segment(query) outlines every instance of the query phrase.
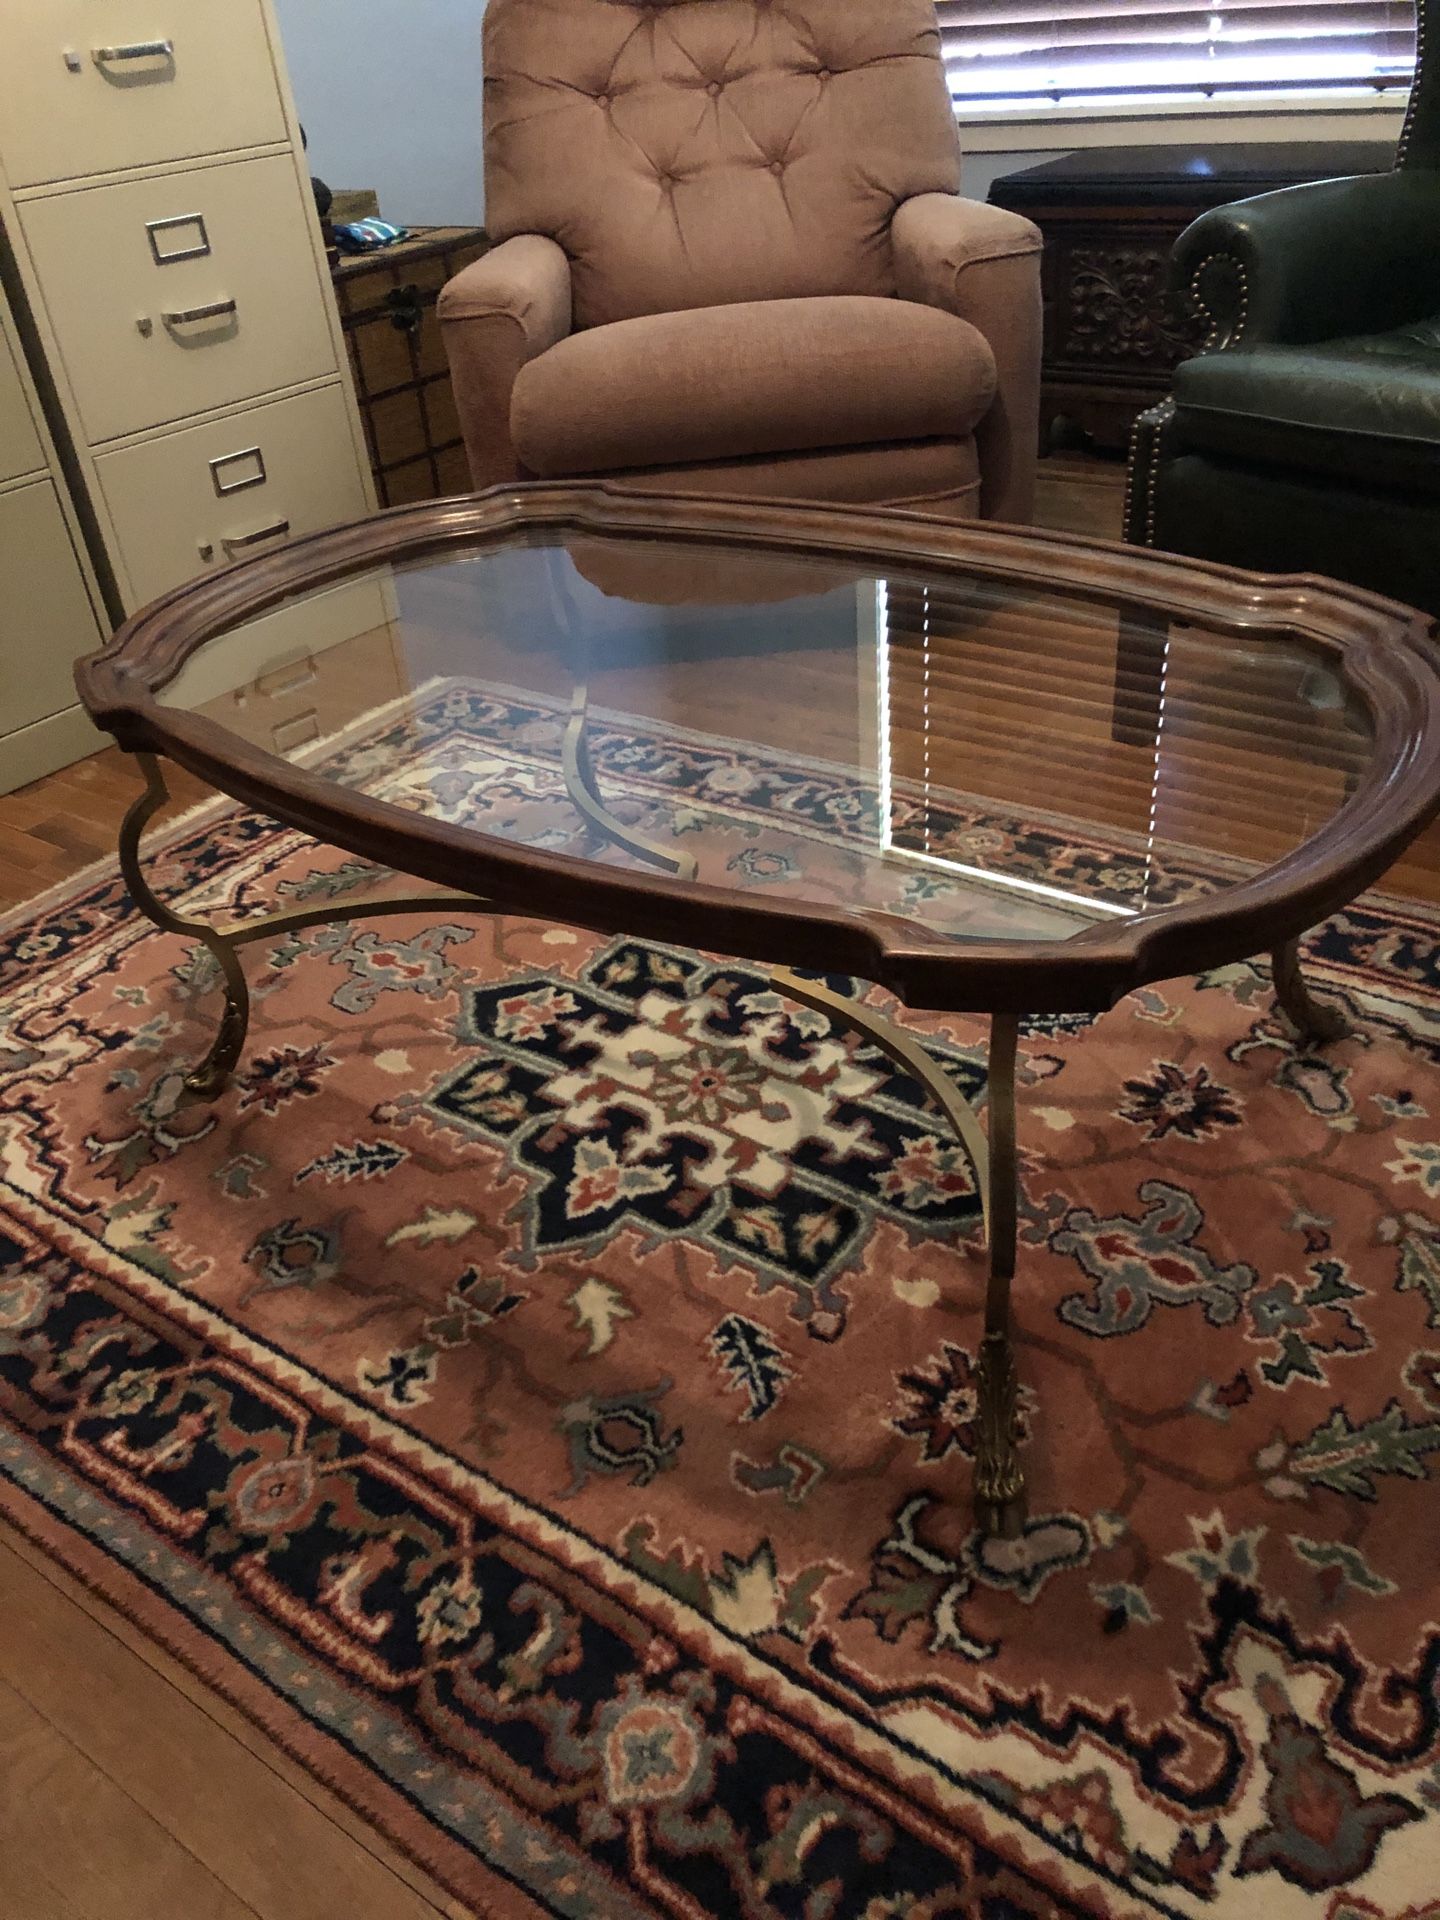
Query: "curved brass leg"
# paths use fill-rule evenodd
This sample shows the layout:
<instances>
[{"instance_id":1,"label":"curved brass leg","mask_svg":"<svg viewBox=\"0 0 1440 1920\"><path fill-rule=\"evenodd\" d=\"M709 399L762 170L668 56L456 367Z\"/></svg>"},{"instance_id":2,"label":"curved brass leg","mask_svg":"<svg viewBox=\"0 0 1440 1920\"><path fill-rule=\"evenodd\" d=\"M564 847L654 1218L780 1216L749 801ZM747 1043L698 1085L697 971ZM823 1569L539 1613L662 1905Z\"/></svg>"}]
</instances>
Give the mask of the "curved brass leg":
<instances>
[{"instance_id":1,"label":"curved brass leg","mask_svg":"<svg viewBox=\"0 0 1440 1920\"><path fill-rule=\"evenodd\" d=\"M980 1531L1015 1538L1024 1523L1025 1475L1019 1454L1018 1381L1011 1336L1010 1292L1015 1268L1018 1218L1018 1175L1015 1084L1018 1044L1018 1020L1012 1015L993 1016L988 1081L991 1264L985 1311L985 1326L977 1367L978 1431L975 1474L976 1521Z\"/></svg>"},{"instance_id":2,"label":"curved brass leg","mask_svg":"<svg viewBox=\"0 0 1440 1920\"><path fill-rule=\"evenodd\" d=\"M671 852L617 820L605 806L598 787L586 737L588 687L581 681L575 688L562 742L562 772L569 797L587 823L604 839L645 860L690 881L697 877L698 864L690 855Z\"/></svg>"},{"instance_id":3,"label":"curved brass leg","mask_svg":"<svg viewBox=\"0 0 1440 1920\"><path fill-rule=\"evenodd\" d=\"M789 998L825 1014L838 1024L861 1034L920 1082L934 1103L941 1109L962 1141L975 1173L987 1230L993 1237L991 1164L986 1136L972 1108L924 1047L885 1016L859 1002L833 992L819 982L798 976L786 968L773 968L769 975L775 987Z\"/></svg>"},{"instance_id":4,"label":"curved brass leg","mask_svg":"<svg viewBox=\"0 0 1440 1920\"><path fill-rule=\"evenodd\" d=\"M1300 960L1298 941L1292 941L1277 949L1273 956L1273 976L1276 1001L1303 1041L1318 1045L1337 1040L1349 1032L1347 1022L1339 1010L1313 997L1304 978Z\"/></svg>"},{"instance_id":5,"label":"curved brass leg","mask_svg":"<svg viewBox=\"0 0 1440 1920\"><path fill-rule=\"evenodd\" d=\"M993 1018L988 1076L989 1140L971 1107L923 1046L882 1014L784 968L771 970L771 982L786 996L827 1015L838 1024L857 1031L918 1080L950 1122L970 1158L980 1192L990 1254L984 1329L977 1366L978 1436L974 1485L976 1524L982 1532L1016 1538L1023 1524L1025 1480L1018 1450L1018 1383L1010 1332L1010 1291L1016 1263L1018 1212L1015 1081L1018 1046L1018 1019L1008 1015Z\"/></svg>"},{"instance_id":6,"label":"curved brass leg","mask_svg":"<svg viewBox=\"0 0 1440 1920\"><path fill-rule=\"evenodd\" d=\"M233 945L222 932L174 913L151 889L140 867L139 847L144 828L170 797L156 757L143 752L134 756L145 780L145 789L128 810L119 833L119 864L132 900L158 928L200 942L214 958L222 974L225 1002L218 1030L208 1054L185 1078L185 1089L203 1098L212 1098L222 1090L240 1057L248 1029L250 1000L245 978Z\"/></svg>"},{"instance_id":7,"label":"curved brass leg","mask_svg":"<svg viewBox=\"0 0 1440 1920\"><path fill-rule=\"evenodd\" d=\"M250 996L238 953L246 945L310 927L344 921L442 909L484 913L494 911L490 903L479 896L440 890L402 896L381 894L281 912L225 927L215 927L179 916L152 891L138 861L142 831L169 796L158 761L152 754L137 754L136 759L145 779L145 789L128 810L120 831L119 860L128 891L137 905L158 928L200 942L214 958L223 978L224 1004L216 1036L207 1055L185 1078L186 1091L208 1100L222 1092L239 1060L249 1030Z\"/></svg>"}]
</instances>

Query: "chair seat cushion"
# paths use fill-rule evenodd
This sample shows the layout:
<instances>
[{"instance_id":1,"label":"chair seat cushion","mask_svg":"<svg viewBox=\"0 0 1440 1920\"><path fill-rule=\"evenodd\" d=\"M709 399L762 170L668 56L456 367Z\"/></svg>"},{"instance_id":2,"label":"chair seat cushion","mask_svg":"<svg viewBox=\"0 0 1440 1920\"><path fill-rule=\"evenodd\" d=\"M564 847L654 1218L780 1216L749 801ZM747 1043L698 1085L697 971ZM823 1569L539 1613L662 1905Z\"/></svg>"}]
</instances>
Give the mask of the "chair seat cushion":
<instances>
[{"instance_id":1,"label":"chair seat cushion","mask_svg":"<svg viewBox=\"0 0 1440 1920\"><path fill-rule=\"evenodd\" d=\"M1256 463L1337 475L1349 481L1440 491L1440 317L1388 333L1299 346L1230 350L1200 356L1182 365L1176 377L1177 433L1186 447Z\"/></svg>"},{"instance_id":2,"label":"chair seat cushion","mask_svg":"<svg viewBox=\"0 0 1440 1920\"><path fill-rule=\"evenodd\" d=\"M953 315L914 303L869 296L833 296L744 303L639 317L576 333L526 365L514 386L511 426L516 452L528 471L545 477L724 460L748 456L968 436L995 394L995 359L979 331Z\"/></svg>"}]
</instances>

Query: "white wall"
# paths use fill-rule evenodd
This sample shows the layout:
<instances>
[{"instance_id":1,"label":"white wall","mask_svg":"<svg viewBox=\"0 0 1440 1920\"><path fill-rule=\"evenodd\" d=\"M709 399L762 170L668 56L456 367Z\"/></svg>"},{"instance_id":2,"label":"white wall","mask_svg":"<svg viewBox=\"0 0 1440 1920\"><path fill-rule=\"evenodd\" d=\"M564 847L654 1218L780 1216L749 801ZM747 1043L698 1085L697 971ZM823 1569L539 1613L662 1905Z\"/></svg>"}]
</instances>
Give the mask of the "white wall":
<instances>
[{"instance_id":1,"label":"white wall","mask_svg":"<svg viewBox=\"0 0 1440 1920\"><path fill-rule=\"evenodd\" d=\"M987 199L992 182L1001 176L1061 157L1056 151L983 151L975 154L967 150L963 158L961 190L966 197L981 201ZM962 145L965 136L962 128Z\"/></svg>"},{"instance_id":2,"label":"white wall","mask_svg":"<svg viewBox=\"0 0 1440 1920\"><path fill-rule=\"evenodd\" d=\"M376 188L382 216L398 224L471 224L483 218L480 27L485 0L275 0L299 115L308 135L311 170L334 188Z\"/></svg>"}]
</instances>

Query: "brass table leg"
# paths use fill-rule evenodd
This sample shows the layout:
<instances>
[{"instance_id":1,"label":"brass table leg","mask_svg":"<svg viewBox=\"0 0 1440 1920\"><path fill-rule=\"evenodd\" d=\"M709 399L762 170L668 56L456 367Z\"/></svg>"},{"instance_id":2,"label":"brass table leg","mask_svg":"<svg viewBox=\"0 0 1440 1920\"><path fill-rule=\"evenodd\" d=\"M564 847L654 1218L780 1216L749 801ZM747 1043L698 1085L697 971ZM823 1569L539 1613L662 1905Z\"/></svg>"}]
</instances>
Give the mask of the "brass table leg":
<instances>
[{"instance_id":1,"label":"brass table leg","mask_svg":"<svg viewBox=\"0 0 1440 1920\"><path fill-rule=\"evenodd\" d=\"M146 786L129 809L120 829L118 858L130 898L158 928L201 943L213 957L222 975L224 1003L216 1036L205 1058L184 1077L185 1089L199 1098L212 1099L221 1094L237 1064L249 1030L250 996L239 956L243 946L304 928L331 923L440 908L487 913L495 908L480 896L438 890L403 896L370 896L269 915L227 927L216 927L186 918L167 906L152 890L140 866L139 848L145 826L170 797L157 758L150 753L135 755Z\"/></svg>"},{"instance_id":2,"label":"brass table leg","mask_svg":"<svg viewBox=\"0 0 1440 1920\"><path fill-rule=\"evenodd\" d=\"M926 1049L893 1022L869 1007L785 968L771 968L771 982L790 999L821 1012L838 1025L857 1031L918 1081L947 1118L970 1158L979 1189L990 1254L984 1328L977 1367L978 1437L974 1483L976 1524L982 1532L1016 1538L1024 1522L1025 1477L1018 1449L1018 1382L1011 1335L1010 1292L1016 1261L1018 1202L1015 1082L1019 1019L1009 1014L992 1018L988 1080L989 1140L974 1111ZM573 803L596 833L663 868L695 878L696 862L658 846L613 818L600 797L585 739L587 689L580 683L574 693L561 754L565 781Z\"/></svg>"},{"instance_id":3,"label":"brass table leg","mask_svg":"<svg viewBox=\"0 0 1440 1920\"><path fill-rule=\"evenodd\" d=\"M1014 1015L993 1015L988 1069L990 1274L987 1290L984 1330L977 1369L978 1427L975 1478L976 1520L981 1532L1016 1538L1024 1520L1025 1475L1019 1454L1018 1385L1011 1330L1011 1283L1015 1272L1018 1219L1018 1172L1015 1086L1019 1022Z\"/></svg>"},{"instance_id":4,"label":"brass table leg","mask_svg":"<svg viewBox=\"0 0 1440 1920\"><path fill-rule=\"evenodd\" d=\"M141 836L153 816L170 798L158 761L151 753L135 755L146 786L127 811L120 831L118 853L120 867L131 899L158 928L202 943L220 968L224 990L224 1006L216 1036L204 1060L185 1076L185 1089L203 1098L213 1098L223 1089L239 1058L247 1036L250 1005L248 987L233 944L220 931L178 915L156 896L145 878L138 859Z\"/></svg>"},{"instance_id":5,"label":"brass table leg","mask_svg":"<svg viewBox=\"0 0 1440 1920\"><path fill-rule=\"evenodd\" d=\"M770 971L773 984L789 998L826 1014L837 1024L858 1032L917 1079L949 1120L969 1156L979 1188L990 1253L984 1328L977 1369L978 1437L974 1484L976 1524L982 1532L1014 1538L1023 1524L1025 1481L1018 1450L1018 1383L1011 1336L1010 1295L1016 1260L1018 1213L1015 1082L1019 1023L1014 1015L993 1017L988 1076L989 1140L972 1108L922 1045L885 1016L816 982L779 967Z\"/></svg>"},{"instance_id":6,"label":"brass table leg","mask_svg":"<svg viewBox=\"0 0 1440 1920\"><path fill-rule=\"evenodd\" d=\"M140 865L140 842L146 826L170 798L159 763L152 753L134 755L146 786L126 814L119 834L118 859L131 899L158 928L201 943L213 957L222 976L224 1003L215 1039L203 1060L185 1076L185 1089L199 1098L212 1099L222 1092L237 1064L249 1032L250 996L238 953L245 945L311 926L440 908L485 913L496 911L491 903L474 894L436 890L403 896L366 897L262 917L225 928L185 918L168 907L150 888ZM589 825L608 840L685 878L695 878L696 862L686 854L672 854L626 827L607 811L599 793L585 736L588 691L582 682L575 690L562 744L562 768L567 791Z\"/></svg>"},{"instance_id":7,"label":"brass table leg","mask_svg":"<svg viewBox=\"0 0 1440 1920\"><path fill-rule=\"evenodd\" d=\"M1303 1041L1319 1044L1339 1040L1348 1030L1346 1020L1339 1010L1313 997L1304 978L1299 955L1299 943L1296 939L1277 949L1273 956L1273 976L1276 1001Z\"/></svg>"},{"instance_id":8,"label":"brass table leg","mask_svg":"<svg viewBox=\"0 0 1440 1920\"><path fill-rule=\"evenodd\" d=\"M698 863L688 854L669 851L617 819L606 807L597 784L586 735L588 688L584 681L576 685L562 741L562 772L567 794L588 825L603 839L659 867L690 881L697 877Z\"/></svg>"}]
</instances>

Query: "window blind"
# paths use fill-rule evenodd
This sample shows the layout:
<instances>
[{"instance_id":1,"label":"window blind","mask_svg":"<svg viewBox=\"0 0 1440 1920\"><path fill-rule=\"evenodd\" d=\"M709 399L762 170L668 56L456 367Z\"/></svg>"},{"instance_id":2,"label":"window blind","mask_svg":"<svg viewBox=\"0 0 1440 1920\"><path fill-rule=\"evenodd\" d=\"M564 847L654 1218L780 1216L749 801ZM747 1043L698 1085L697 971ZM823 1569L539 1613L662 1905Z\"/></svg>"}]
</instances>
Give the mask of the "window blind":
<instances>
[{"instance_id":1,"label":"window blind","mask_svg":"<svg viewBox=\"0 0 1440 1920\"><path fill-rule=\"evenodd\" d=\"M1318 92L1335 96L1405 90L1414 74L1415 0L1162 0L941 0L937 7L952 94L963 117L992 111L1067 102L1125 106L1169 100L1212 100Z\"/></svg>"},{"instance_id":2,"label":"window blind","mask_svg":"<svg viewBox=\"0 0 1440 1920\"><path fill-rule=\"evenodd\" d=\"M1137 663L1117 673L1127 625L1114 608L981 582L942 587L892 579L887 585L883 626L886 759L894 793L907 795L903 827L890 826L895 850L1003 876L1016 868L1016 847L983 827L959 836L947 822L968 810L997 827L1013 821L1056 824L1063 838L1084 845L1090 837L1132 850L1111 872L1092 875L1084 896L1134 911L1169 896L1175 875L1220 862L1260 867L1282 859L1335 814L1368 761L1370 737L1346 703L1316 705L1316 662L1302 650L1280 644L1260 654L1194 628L1178 628L1164 651L1159 680Z\"/></svg>"}]
</instances>

